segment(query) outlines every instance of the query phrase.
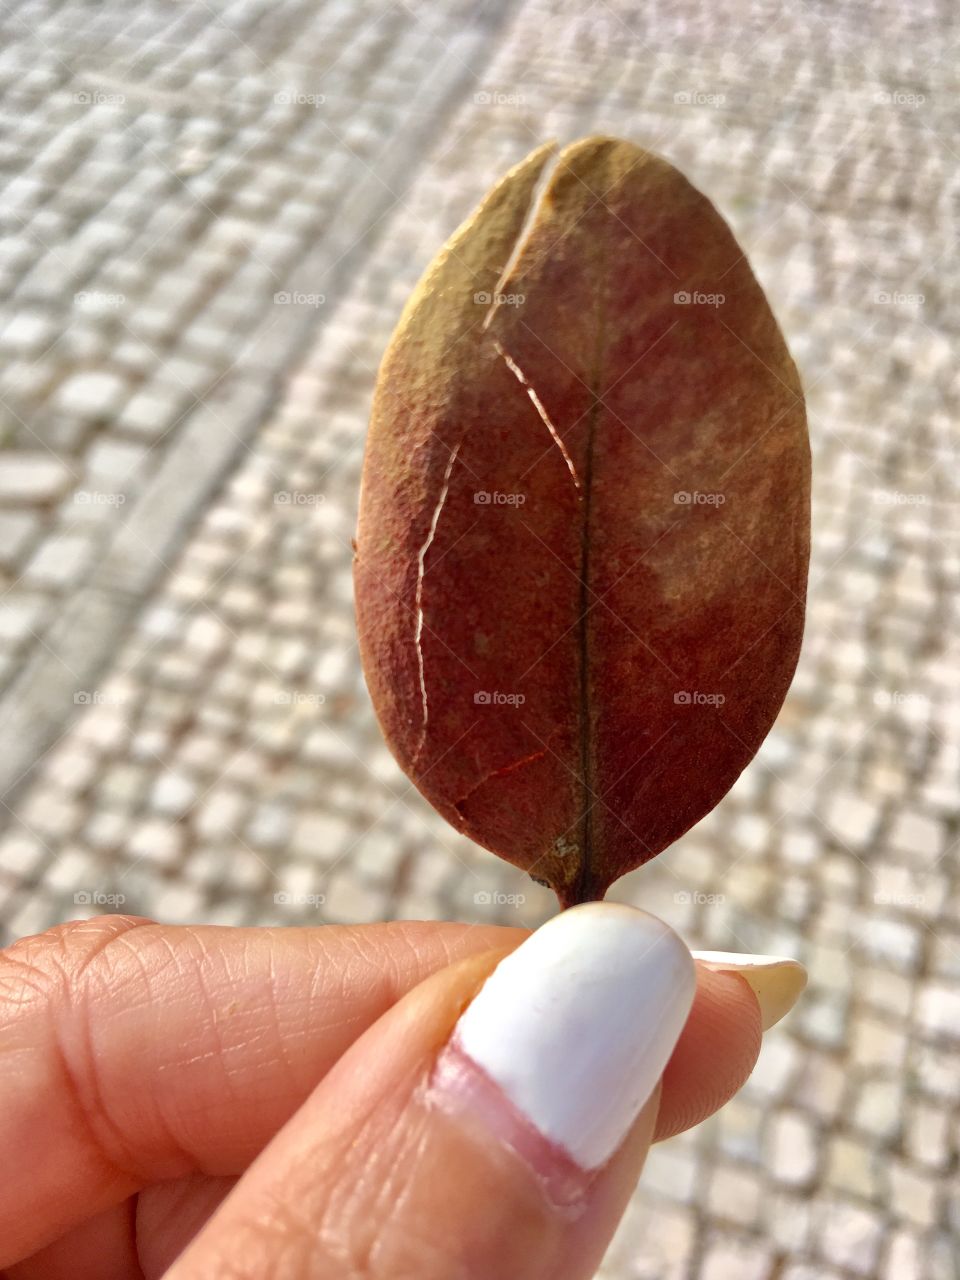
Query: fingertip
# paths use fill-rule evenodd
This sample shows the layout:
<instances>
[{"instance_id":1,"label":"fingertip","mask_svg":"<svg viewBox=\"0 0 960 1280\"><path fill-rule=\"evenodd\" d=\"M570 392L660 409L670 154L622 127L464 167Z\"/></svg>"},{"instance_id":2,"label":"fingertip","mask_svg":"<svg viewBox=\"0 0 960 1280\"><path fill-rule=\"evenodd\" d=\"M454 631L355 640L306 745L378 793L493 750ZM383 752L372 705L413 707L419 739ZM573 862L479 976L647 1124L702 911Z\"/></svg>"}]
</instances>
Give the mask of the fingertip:
<instances>
[{"instance_id":1,"label":"fingertip","mask_svg":"<svg viewBox=\"0 0 960 1280\"><path fill-rule=\"evenodd\" d=\"M655 1137L659 1141L691 1128L718 1110L743 1086L755 1065L762 1042L762 1022L760 1005L754 992L741 974L728 971L715 971L698 963L696 992L688 1021L664 1073L662 1096Z\"/></svg>"},{"instance_id":2,"label":"fingertip","mask_svg":"<svg viewBox=\"0 0 960 1280\"><path fill-rule=\"evenodd\" d=\"M807 985L807 971L799 961L788 957L711 951L696 951L694 956L702 966L715 971L740 974L751 988L760 1004L762 1028L766 1032L789 1013Z\"/></svg>"}]
</instances>

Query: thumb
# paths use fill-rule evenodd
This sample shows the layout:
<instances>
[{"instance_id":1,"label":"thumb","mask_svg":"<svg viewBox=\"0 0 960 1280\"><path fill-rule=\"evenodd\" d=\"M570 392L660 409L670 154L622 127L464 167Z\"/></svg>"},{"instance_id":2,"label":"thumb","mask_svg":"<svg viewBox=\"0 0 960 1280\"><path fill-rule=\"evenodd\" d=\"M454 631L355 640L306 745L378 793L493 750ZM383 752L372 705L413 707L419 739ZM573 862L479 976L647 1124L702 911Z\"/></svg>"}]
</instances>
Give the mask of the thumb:
<instances>
[{"instance_id":1,"label":"thumb","mask_svg":"<svg viewBox=\"0 0 960 1280\"><path fill-rule=\"evenodd\" d=\"M690 1011L696 980L690 951L666 925L644 912L614 904L590 904L562 912L497 963L498 953L473 958L435 975L409 993L354 1044L260 1157L173 1268L167 1280L200 1280L214 1274L247 1277L455 1280L586 1280L597 1268L642 1168L656 1120L660 1077Z\"/></svg>"}]
</instances>

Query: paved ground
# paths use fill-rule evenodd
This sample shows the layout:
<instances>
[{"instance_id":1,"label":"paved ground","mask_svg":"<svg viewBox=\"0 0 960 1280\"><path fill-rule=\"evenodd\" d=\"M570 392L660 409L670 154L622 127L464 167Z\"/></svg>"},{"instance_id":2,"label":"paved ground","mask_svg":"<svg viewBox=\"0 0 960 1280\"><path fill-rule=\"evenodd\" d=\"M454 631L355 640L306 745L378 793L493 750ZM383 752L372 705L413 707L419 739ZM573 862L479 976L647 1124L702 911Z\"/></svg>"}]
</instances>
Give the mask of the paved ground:
<instances>
[{"instance_id":1,"label":"paved ground","mask_svg":"<svg viewBox=\"0 0 960 1280\"><path fill-rule=\"evenodd\" d=\"M960 1206L960 886L957 875L960 702L957 679L957 277L956 28L932 4L682 3L669 7L531 0L520 5L283 3L97 5L39 0L2 10L2 277L10 301L0 329L0 509L3 780L0 905L10 936L77 914L119 906L176 921L291 922L422 917L540 921L553 909L549 895L454 835L411 791L380 742L358 670L352 618L349 544L372 377L401 303L425 262L495 176L543 138L610 130L665 152L717 201L742 239L782 321L807 385L816 465L814 558L806 645L791 697L759 758L713 816L618 892L662 914L698 945L799 954L811 967L811 991L786 1025L769 1036L754 1080L716 1122L658 1149L602 1273L609 1280L956 1280Z\"/></svg>"}]
</instances>

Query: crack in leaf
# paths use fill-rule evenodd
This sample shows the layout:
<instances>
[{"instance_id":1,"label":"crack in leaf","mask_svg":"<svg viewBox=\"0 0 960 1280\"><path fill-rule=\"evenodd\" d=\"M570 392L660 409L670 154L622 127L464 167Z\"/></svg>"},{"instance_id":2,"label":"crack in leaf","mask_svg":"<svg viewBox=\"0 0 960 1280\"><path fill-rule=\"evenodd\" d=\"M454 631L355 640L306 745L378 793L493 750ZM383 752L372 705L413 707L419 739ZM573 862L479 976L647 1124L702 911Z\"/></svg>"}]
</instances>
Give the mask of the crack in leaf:
<instances>
[{"instance_id":1,"label":"crack in leaf","mask_svg":"<svg viewBox=\"0 0 960 1280\"><path fill-rule=\"evenodd\" d=\"M462 807L477 791L494 778L499 778L507 775L522 767L546 756L549 748L545 746L539 750L488 773L482 778L462 796L454 802L454 807L463 818Z\"/></svg>"},{"instance_id":2,"label":"crack in leaf","mask_svg":"<svg viewBox=\"0 0 960 1280\"><path fill-rule=\"evenodd\" d=\"M554 154L549 162L545 164L532 191L528 208L508 258L494 286L491 306L481 328L485 332L489 327L498 309L505 290L506 283L516 266L537 222L548 188L560 161L560 153L555 149ZM556 142L549 144L556 149Z\"/></svg>"},{"instance_id":3,"label":"crack in leaf","mask_svg":"<svg viewBox=\"0 0 960 1280\"><path fill-rule=\"evenodd\" d=\"M498 341L494 339L494 345L509 369L522 385L562 456L576 488L580 492L581 486L573 461L547 411L542 401L522 370Z\"/></svg>"},{"instance_id":4,"label":"crack in leaf","mask_svg":"<svg viewBox=\"0 0 960 1280\"><path fill-rule=\"evenodd\" d=\"M418 675L422 709L422 721L420 738L413 760L418 760L424 745L429 715L428 698L426 689L422 639L424 625L423 594L426 556L434 542L441 512L449 493L451 475L462 443L462 439L452 450L446 465L437 501L434 508L427 536L418 553L418 573L415 597L416 619L415 638L418 666Z\"/></svg>"}]
</instances>

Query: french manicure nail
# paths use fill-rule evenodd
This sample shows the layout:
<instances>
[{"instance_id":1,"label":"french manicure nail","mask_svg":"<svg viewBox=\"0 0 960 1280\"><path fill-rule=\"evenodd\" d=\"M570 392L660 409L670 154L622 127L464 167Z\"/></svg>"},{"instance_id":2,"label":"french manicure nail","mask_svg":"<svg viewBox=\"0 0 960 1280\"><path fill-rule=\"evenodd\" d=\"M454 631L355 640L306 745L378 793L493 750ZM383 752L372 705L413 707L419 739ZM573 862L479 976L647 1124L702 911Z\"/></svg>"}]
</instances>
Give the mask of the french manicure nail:
<instances>
[{"instance_id":1,"label":"french manicure nail","mask_svg":"<svg viewBox=\"0 0 960 1280\"><path fill-rule=\"evenodd\" d=\"M647 913L620 904L590 903L566 910L536 931L498 965L461 1017L435 1074L441 1089L464 1079L463 1060L479 1071L497 1094L550 1144L557 1146L583 1171L602 1166L622 1142L658 1082L688 1016L697 983L689 949L667 925Z\"/></svg>"},{"instance_id":2,"label":"french manicure nail","mask_svg":"<svg viewBox=\"0 0 960 1280\"><path fill-rule=\"evenodd\" d=\"M712 970L740 974L752 989L759 1003L763 1030L767 1030L783 1018L795 1004L807 983L807 971L799 961L784 957L713 951L693 951L692 956Z\"/></svg>"}]
</instances>

